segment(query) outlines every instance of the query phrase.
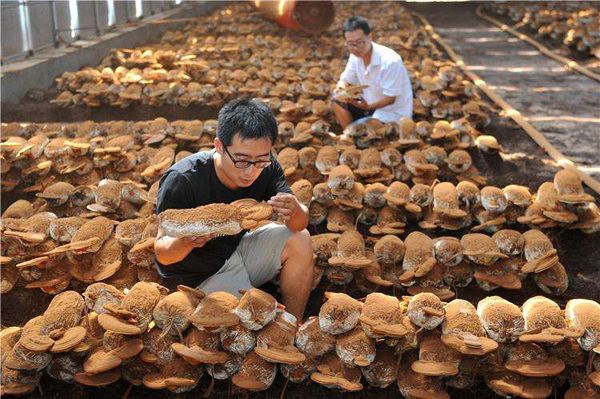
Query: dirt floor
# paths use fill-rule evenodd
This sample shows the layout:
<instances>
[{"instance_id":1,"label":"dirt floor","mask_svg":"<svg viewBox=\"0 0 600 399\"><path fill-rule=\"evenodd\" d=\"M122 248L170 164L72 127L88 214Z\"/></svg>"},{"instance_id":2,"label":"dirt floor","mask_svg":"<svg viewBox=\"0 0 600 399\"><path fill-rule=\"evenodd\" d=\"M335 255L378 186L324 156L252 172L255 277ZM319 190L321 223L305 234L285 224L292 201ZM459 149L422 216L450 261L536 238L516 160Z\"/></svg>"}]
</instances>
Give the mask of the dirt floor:
<instances>
[{"instance_id":1,"label":"dirt floor","mask_svg":"<svg viewBox=\"0 0 600 399\"><path fill-rule=\"evenodd\" d=\"M581 76L562 72L559 65L542 56L531 55L532 48L522 43L517 43L474 14L475 5L470 4L410 5L426 16L432 24L465 59L468 64L481 67L473 70L495 86L500 95L528 116L576 115L588 118L598 118L600 95L595 82ZM522 184L534 190L543 182L551 180L557 168L553 161L517 126L509 118L495 117L485 133L495 135L507 151L506 155L483 155L477 151L471 152L476 165L493 185ZM161 109L141 107L123 110L107 109L61 109L42 102L38 103L29 100L18 106L2 106L2 121L72 121L90 119L99 121L119 119L143 120L163 116L169 119L205 119L216 117L216 109L165 107ZM570 298L579 297L600 300L600 234L587 235L577 231L548 231L570 278L570 287L565 295L554 299L562 305ZM544 123L555 128L549 138L559 149L583 164L600 166L600 121L585 123L556 120ZM1 298L2 325L21 325L31 317L42 313L52 298L38 291L18 287ZM104 389L87 388L56 382L45 375L41 384L44 390L43 397L38 391L29 397L62 398L81 397L92 398L108 398L123 397L130 385L123 380ZM220 382L215 385L211 397L222 398L233 396L259 398L280 398L284 383L283 377L279 374L273 387L262 393L230 392L228 382ZM285 393L286 398L341 398L342 394L311 384L290 384ZM188 394L177 395L135 387L127 394L129 398L165 398L176 397L189 398L201 396L207 389L211 379L206 375L197 388ZM492 292L520 305L529 297L542 293L529 279L521 291L496 290ZM385 390L366 387L364 391L342 396L357 398L399 398L397 387L393 385ZM496 396L480 381L475 389L457 391L452 394L453 398L487 398ZM321 303L324 290L341 290L322 282L311 298L307 311L308 315L316 314ZM457 296L475 302L489 294L472 285L467 289L460 290ZM507 73L508 68L535 68L524 72ZM533 91L535 87L561 88L540 93ZM523 87L519 90L505 89L501 87ZM524 57L510 56L524 53L530 54ZM535 125L548 134L543 125Z\"/></svg>"},{"instance_id":2,"label":"dirt floor","mask_svg":"<svg viewBox=\"0 0 600 399\"><path fill-rule=\"evenodd\" d=\"M596 178L600 178L600 83L574 72L565 71L564 65L540 54L534 47L503 31L474 14L478 3L449 3L435 4L410 4L412 9L425 15L435 29L462 57L471 70L477 74L539 130L565 155L593 174ZM556 46L567 56L573 55L571 50Z\"/></svg>"}]
</instances>

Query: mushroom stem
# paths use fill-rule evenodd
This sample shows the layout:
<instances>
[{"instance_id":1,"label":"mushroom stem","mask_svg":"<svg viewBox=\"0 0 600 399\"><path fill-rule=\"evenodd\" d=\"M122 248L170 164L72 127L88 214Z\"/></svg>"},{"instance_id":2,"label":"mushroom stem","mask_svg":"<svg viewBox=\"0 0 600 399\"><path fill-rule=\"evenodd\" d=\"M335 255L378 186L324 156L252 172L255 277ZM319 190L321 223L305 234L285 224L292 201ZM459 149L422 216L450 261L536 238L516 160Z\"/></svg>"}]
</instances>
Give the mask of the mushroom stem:
<instances>
[{"instance_id":1,"label":"mushroom stem","mask_svg":"<svg viewBox=\"0 0 600 399\"><path fill-rule=\"evenodd\" d=\"M289 378L286 378L282 391L280 395L280 399L284 399L287 386L289 382Z\"/></svg>"}]
</instances>

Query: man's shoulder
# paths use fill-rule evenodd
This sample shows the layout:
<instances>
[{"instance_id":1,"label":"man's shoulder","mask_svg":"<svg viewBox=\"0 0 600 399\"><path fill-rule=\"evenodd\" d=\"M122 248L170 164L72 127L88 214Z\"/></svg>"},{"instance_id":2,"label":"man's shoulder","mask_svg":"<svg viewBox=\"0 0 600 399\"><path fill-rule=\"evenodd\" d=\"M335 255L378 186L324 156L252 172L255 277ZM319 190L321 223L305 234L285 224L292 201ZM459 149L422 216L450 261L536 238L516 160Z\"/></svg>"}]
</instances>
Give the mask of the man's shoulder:
<instances>
[{"instance_id":1,"label":"man's shoulder","mask_svg":"<svg viewBox=\"0 0 600 399\"><path fill-rule=\"evenodd\" d=\"M182 174L192 173L198 171L200 171L210 165L214 151L210 151L201 151L190 155L182 159L173 165L169 168L168 172L176 172Z\"/></svg>"},{"instance_id":2,"label":"man's shoulder","mask_svg":"<svg viewBox=\"0 0 600 399\"><path fill-rule=\"evenodd\" d=\"M397 63L398 62L402 63L402 59L400 55L394 50L381 44L373 43L376 50L380 56L381 62L384 66Z\"/></svg>"}]
</instances>

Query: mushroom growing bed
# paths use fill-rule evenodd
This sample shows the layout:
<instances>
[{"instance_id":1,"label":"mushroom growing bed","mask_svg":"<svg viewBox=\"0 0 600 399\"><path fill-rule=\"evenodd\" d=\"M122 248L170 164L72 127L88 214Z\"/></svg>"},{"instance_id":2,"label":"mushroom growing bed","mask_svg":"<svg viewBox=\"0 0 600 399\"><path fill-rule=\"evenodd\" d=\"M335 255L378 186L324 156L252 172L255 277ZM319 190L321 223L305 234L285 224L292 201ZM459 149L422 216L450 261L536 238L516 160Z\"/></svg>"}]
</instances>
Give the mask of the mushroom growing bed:
<instances>
[{"instance_id":1,"label":"mushroom growing bed","mask_svg":"<svg viewBox=\"0 0 600 399\"><path fill-rule=\"evenodd\" d=\"M39 381L46 396L106 396L107 392L152 398L188 391L229 397L232 389L276 395L330 397L340 390L367 397L458 397L493 394L544 397L599 385L600 362L591 355L599 344L600 313L597 301L600 215L597 196L584 187L577 173L558 169L518 127L499 116L494 107L432 41L429 33L415 24L410 13L397 3L381 3L375 16L366 4L338 4L335 26L320 37L309 38L264 21L245 4L232 5L177 32L168 32L159 44L110 52L98 67L63 73L39 114L23 119L25 109L2 111L2 325L2 329L3 393L31 393ZM280 135L274 147L292 190L309 209L316 267L324 277L310 299L306 321L297 321L278 304L275 287L246 291L240 299L228 293L205 294L190 287L164 288L154 268L153 245L159 226L175 237L215 231L230 235L276 220L268 205L249 200L154 214L159 178L172 164L196 151L211 148L216 131L216 111L225 101L246 93L266 101L277 117ZM344 53L338 30L347 15L366 12L376 28L376 41L399 51L411 77L415 99L415 118L387 124L371 122L341 130L334 121L328 98L344 65ZM361 89L351 88L341 95L352 96Z\"/></svg>"}]
</instances>

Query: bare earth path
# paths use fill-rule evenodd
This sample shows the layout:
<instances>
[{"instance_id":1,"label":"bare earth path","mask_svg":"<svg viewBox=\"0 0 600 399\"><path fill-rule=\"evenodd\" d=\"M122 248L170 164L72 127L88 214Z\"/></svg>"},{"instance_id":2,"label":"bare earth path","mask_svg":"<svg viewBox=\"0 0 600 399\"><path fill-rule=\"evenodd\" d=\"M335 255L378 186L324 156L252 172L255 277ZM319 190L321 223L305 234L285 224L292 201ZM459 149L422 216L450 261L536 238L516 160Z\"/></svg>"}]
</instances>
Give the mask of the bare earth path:
<instances>
[{"instance_id":1,"label":"bare earth path","mask_svg":"<svg viewBox=\"0 0 600 399\"><path fill-rule=\"evenodd\" d=\"M462 56L469 68L481 77L510 104L519 111L564 154L596 178L600 178L600 83L579 74L566 71L562 65L544 56L531 46L478 17L475 13L476 4L471 3L411 4L412 9L425 15L434 28L458 54Z\"/></svg>"}]
</instances>

